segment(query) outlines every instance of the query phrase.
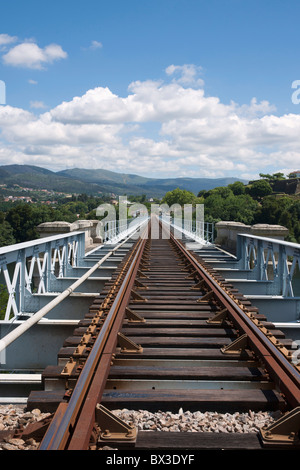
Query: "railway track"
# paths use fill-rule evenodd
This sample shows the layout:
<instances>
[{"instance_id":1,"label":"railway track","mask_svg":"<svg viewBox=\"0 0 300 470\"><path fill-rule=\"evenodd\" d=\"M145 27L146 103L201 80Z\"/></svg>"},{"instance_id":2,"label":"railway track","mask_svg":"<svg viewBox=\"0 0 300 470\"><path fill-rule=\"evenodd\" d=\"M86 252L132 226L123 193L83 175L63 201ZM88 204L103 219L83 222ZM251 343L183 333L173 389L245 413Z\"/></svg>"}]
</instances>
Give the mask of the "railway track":
<instances>
[{"instance_id":1,"label":"railway track","mask_svg":"<svg viewBox=\"0 0 300 470\"><path fill-rule=\"evenodd\" d=\"M97 449L107 445L121 449L174 448L204 449L215 448L259 449L270 448L298 448L300 423L300 369L293 362L293 342L285 337L238 292L194 253L187 251L183 243L172 235L168 238L151 239L149 226L146 234L137 240L99 297L95 299L89 310L58 353L58 364L45 369L43 375L44 390L31 392L27 407L53 412L52 420L39 426L41 438L40 450L62 450ZM272 427L253 434L177 433L137 432L135 427L122 421L113 414L113 410L121 408L140 410L177 410L230 412L280 410L282 416Z\"/></svg>"}]
</instances>

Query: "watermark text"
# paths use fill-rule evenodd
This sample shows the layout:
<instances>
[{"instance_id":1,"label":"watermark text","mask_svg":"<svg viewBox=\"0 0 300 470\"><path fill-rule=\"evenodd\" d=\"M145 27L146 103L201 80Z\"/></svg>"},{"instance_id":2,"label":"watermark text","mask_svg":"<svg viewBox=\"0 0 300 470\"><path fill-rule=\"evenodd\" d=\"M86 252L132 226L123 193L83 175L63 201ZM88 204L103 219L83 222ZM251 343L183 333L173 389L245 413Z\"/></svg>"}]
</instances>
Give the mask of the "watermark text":
<instances>
[{"instance_id":1,"label":"watermark text","mask_svg":"<svg viewBox=\"0 0 300 470\"><path fill-rule=\"evenodd\" d=\"M160 230L159 219L166 223L165 228L162 234L162 238L170 238L170 221L173 220L173 228L175 238L181 239L183 234L182 229L190 232L193 224L200 224L204 227L204 204L185 204L182 206L178 204L169 205L164 203L160 204L151 203L150 208L140 203L128 203L126 196L119 196L118 212L113 204L105 203L98 206L96 212L96 217L103 217L97 226L97 236L105 240L105 234L110 227L114 227L117 221L121 224L128 220L128 228L136 226L138 221L142 222L146 217L150 217L151 224L150 239L156 239L160 238ZM181 230L176 229L180 226Z\"/></svg>"},{"instance_id":2,"label":"watermark text","mask_svg":"<svg viewBox=\"0 0 300 470\"><path fill-rule=\"evenodd\" d=\"M0 80L0 105L5 105L6 103L6 85L4 81L2 80Z\"/></svg>"},{"instance_id":3,"label":"watermark text","mask_svg":"<svg viewBox=\"0 0 300 470\"><path fill-rule=\"evenodd\" d=\"M292 88L296 90L292 93L292 95L291 99L293 104L299 104L300 102L300 80L294 80L292 83Z\"/></svg>"}]
</instances>

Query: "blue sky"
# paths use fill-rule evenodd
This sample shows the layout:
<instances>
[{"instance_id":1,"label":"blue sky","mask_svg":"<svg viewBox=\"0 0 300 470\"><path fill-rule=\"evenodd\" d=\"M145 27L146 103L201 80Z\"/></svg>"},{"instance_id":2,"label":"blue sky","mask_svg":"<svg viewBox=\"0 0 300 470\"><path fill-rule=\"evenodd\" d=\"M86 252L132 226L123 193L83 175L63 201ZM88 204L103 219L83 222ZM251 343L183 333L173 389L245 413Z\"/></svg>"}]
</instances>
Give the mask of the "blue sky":
<instances>
[{"instance_id":1,"label":"blue sky","mask_svg":"<svg viewBox=\"0 0 300 470\"><path fill-rule=\"evenodd\" d=\"M232 176L250 179L262 172L289 171L300 169L300 105L292 102L292 81L300 80L299 39L300 4L298 0L129 0L43 1L30 0L25 2L12 0L1 5L0 34L0 79L6 83L6 105L0 106L0 164L23 163L38 165L57 170L73 167L92 167L156 177L172 177L177 176L212 177Z\"/></svg>"}]
</instances>

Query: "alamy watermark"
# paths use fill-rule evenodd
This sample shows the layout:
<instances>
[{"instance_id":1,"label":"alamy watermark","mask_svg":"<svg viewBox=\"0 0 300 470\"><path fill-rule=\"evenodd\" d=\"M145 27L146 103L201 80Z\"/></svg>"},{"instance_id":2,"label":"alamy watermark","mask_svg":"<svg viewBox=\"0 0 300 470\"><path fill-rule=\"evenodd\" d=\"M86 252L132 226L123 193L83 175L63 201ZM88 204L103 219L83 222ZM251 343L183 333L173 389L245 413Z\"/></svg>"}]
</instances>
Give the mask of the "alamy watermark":
<instances>
[{"instance_id":1,"label":"alamy watermark","mask_svg":"<svg viewBox=\"0 0 300 470\"><path fill-rule=\"evenodd\" d=\"M127 229L133 228L148 217L150 216L150 223L151 227L150 236L151 239L166 238L170 238L170 232L171 228L170 221L173 220L173 233L175 238L182 239L182 230L191 231L193 224L204 229L204 204L185 204L182 206L179 204L173 204L170 206L164 203L160 204L150 203L150 209L141 203L129 203L126 196L119 196L118 213L118 218L116 209L114 205L109 203L101 204L96 210L96 216L101 217L105 216L98 224L96 229L97 235L104 239L106 230L110 227L115 227L118 219L119 225L123 223L128 224ZM160 232L159 219L166 223L162 235ZM146 233L141 236L148 237Z\"/></svg>"},{"instance_id":2,"label":"alamy watermark","mask_svg":"<svg viewBox=\"0 0 300 470\"><path fill-rule=\"evenodd\" d=\"M296 80L292 82L292 86L291 87L296 90L292 93L292 95L291 99L293 104L299 104L300 102L300 80Z\"/></svg>"},{"instance_id":3,"label":"alamy watermark","mask_svg":"<svg viewBox=\"0 0 300 470\"><path fill-rule=\"evenodd\" d=\"M4 81L0 80L0 105L5 105L6 103L6 85Z\"/></svg>"}]
</instances>

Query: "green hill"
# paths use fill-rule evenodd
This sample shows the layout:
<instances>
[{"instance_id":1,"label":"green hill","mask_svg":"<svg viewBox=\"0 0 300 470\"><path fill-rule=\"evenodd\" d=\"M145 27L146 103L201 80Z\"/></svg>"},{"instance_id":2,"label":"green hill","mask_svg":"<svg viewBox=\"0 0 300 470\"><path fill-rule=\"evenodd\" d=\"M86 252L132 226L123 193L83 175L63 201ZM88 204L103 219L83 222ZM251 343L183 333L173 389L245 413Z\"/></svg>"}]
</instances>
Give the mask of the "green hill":
<instances>
[{"instance_id":1,"label":"green hill","mask_svg":"<svg viewBox=\"0 0 300 470\"><path fill-rule=\"evenodd\" d=\"M35 189L44 189L67 193L79 193L96 194L100 191L104 191L104 188L102 188L97 185L92 184L87 187L86 182L61 176L57 173L43 168L27 165L7 165L0 167L0 183L10 185L17 184L23 187L29 187Z\"/></svg>"},{"instance_id":2,"label":"green hill","mask_svg":"<svg viewBox=\"0 0 300 470\"><path fill-rule=\"evenodd\" d=\"M66 177L100 185L108 188L116 194L145 194L150 197L162 197L166 192L175 188L185 189L194 192L196 195L201 189L208 190L220 186L226 186L238 180L237 178L221 178L217 179L199 178L167 178L163 179L149 178L133 174L118 173L101 169L92 170L75 168L58 172L57 174Z\"/></svg>"},{"instance_id":3,"label":"green hill","mask_svg":"<svg viewBox=\"0 0 300 470\"><path fill-rule=\"evenodd\" d=\"M5 165L0 167L0 184L5 184L9 185L18 184L23 187L28 187L36 189L45 189L68 193L84 193L92 195L99 195L99 192L106 193L113 193L116 195L139 195L146 194L147 197L163 197L167 191L177 188L189 190L197 194L201 190L208 190L220 186L226 186L238 180L237 178L221 178L217 179L199 178L167 178L163 179L149 178L133 174L127 174L114 172L102 169L82 169L76 168L55 172L41 167L29 165Z\"/></svg>"}]
</instances>

